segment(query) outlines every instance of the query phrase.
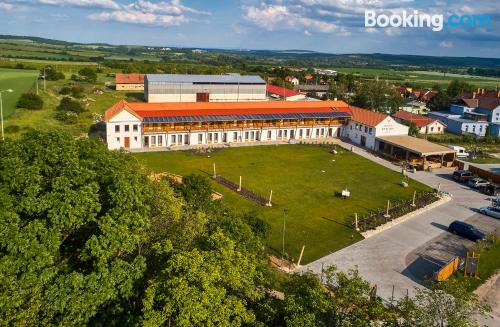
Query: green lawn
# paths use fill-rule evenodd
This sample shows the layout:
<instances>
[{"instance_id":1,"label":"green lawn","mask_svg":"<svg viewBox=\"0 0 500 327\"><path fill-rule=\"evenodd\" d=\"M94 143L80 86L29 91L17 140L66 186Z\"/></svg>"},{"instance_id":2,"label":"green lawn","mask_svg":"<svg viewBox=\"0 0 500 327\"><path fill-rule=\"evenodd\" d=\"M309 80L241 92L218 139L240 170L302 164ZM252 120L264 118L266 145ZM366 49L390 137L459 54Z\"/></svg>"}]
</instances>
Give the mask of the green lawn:
<instances>
[{"instance_id":1,"label":"green lawn","mask_svg":"<svg viewBox=\"0 0 500 327\"><path fill-rule=\"evenodd\" d=\"M288 211L286 222L286 252L297 261L302 244L306 246L303 263L312 261L360 240L361 236L348 226L355 212L361 215L375 209L384 207L388 199L392 201L411 198L415 190L427 190L427 186L411 180L409 188L400 187L401 175L361 157L342 150L336 155L332 154L328 148L315 146L297 145L283 145L231 148L218 151L209 156L180 151L139 153L133 155L149 169L156 172L166 171L183 175L194 173L210 176L213 171L213 164L216 164L217 173L236 182L242 176L244 186L265 197L273 190L273 207L262 207L215 183L214 188L224 194L223 201L235 208L242 211L254 210L273 227L268 244L271 252L280 253L281 249L284 208ZM334 194L347 187L351 192L351 199L341 199Z\"/></svg>"},{"instance_id":2,"label":"green lawn","mask_svg":"<svg viewBox=\"0 0 500 327\"><path fill-rule=\"evenodd\" d=\"M30 90L34 84L39 71L0 68L0 90L11 89L15 92L9 93L5 92L2 94L3 102L3 110L4 118L6 118L13 114L16 108L16 104L21 94L26 92Z\"/></svg>"}]
</instances>

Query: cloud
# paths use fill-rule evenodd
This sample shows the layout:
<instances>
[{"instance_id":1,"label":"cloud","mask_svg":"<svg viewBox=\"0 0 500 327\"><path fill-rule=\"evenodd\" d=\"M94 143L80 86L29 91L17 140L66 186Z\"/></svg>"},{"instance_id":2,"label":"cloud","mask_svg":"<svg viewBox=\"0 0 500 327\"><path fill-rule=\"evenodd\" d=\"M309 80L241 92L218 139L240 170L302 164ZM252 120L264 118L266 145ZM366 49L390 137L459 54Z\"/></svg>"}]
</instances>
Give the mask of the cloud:
<instances>
[{"instance_id":1,"label":"cloud","mask_svg":"<svg viewBox=\"0 0 500 327\"><path fill-rule=\"evenodd\" d=\"M439 43L439 47L446 48L451 48L453 47L453 43L452 41L448 41L444 40Z\"/></svg>"},{"instance_id":2,"label":"cloud","mask_svg":"<svg viewBox=\"0 0 500 327\"><path fill-rule=\"evenodd\" d=\"M15 8L13 4L10 3L0 2L0 10L10 11L11 10Z\"/></svg>"},{"instance_id":3,"label":"cloud","mask_svg":"<svg viewBox=\"0 0 500 327\"><path fill-rule=\"evenodd\" d=\"M111 21L125 23L158 26L178 26L186 23L191 20L186 14L201 15L211 15L211 12L200 11L196 9L182 5L181 0L172 0L169 2L152 2L144 0L138 0L133 3L119 7L119 9L110 11L105 11L98 13L94 13L87 16L89 19L99 21Z\"/></svg>"},{"instance_id":4,"label":"cloud","mask_svg":"<svg viewBox=\"0 0 500 327\"><path fill-rule=\"evenodd\" d=\"M49 5L64 6L89 7L98 8L117 9L121 6L113 0L33 0L31 1L24 1L27 2L37 3Z\"/></svg>"},{"instance_id":5,"label":"cloud","mask_svg":"<svg viewBox=\"0 0 500 327\"><path fill-rule=\"evenodd\" d=\"M269 31L282 30L301 30L306 29L314 31L327 33L335 31L337 28L336 24L305 16L304 13L303 7L290 7L283 5L274 4L268 5L264 3L260 7L252 6L245 7L245 11L244 18L248 21L260 27Z\"/></svg>"}]
</instances>

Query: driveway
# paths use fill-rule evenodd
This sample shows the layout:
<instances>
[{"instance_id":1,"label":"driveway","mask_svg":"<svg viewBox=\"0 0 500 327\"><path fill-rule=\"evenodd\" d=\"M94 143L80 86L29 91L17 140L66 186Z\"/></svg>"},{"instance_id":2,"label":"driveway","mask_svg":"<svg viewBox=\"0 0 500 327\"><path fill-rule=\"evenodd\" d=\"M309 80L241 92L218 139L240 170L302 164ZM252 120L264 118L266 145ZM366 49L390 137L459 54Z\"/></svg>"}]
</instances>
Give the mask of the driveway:
<instances>
[{"instance_id":1,"label":"driveway","mask_svg":"<svg viewBox=\"0 0 500 327\"><path fill-rule=\"evenodd\" d=\"M435 266L429 265L427 258L444 262L451 255L464 251L468 241L454 239L443 230L454 220L480 220L485 222L485 227L490 230L496 228L490 218L478 214L474 209L490 204L490 197L455 182L451 178L451 171L436 171L432 173L426 172L419 172L409 175L414 179L433 187L440 185L440 189L451 194L453 200L403 222L389 229L315 261L302 267L299 271L312 271L321 275L321 269L330 265L335 265L341 270L345 271L357 267L361 276L372 284L376 284L379 296L388 301L392 298L399 298L404 296L408 293L413 295L415 287L422 287L422 277L429 273ZM375 157L361 149L354 147L354 152L396 171L402 169L382 159ZM424 256L429 254L430 258Z\"/></svg>"}]
</instances>

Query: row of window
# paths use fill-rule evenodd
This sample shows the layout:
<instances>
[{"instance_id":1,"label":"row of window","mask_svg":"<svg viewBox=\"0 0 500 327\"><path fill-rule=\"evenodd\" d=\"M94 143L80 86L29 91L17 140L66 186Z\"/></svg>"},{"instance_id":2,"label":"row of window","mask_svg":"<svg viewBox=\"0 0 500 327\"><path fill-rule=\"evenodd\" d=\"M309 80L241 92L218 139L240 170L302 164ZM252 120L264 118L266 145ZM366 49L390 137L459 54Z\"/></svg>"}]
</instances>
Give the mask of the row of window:
<instances>
[{"instance_id":1,"label":"row of window","mask_svg":"<svg viewBox=\"0 0 500 327\"><path fill-rule=\"evenodd\" d=\"M480 125L478 130L481 134L483 131L483 127L485 126ZM472 125L472 133L475 133L476 129L476 125ZM469 132L469 125L465 125L465 132Z\"/></svg>"},{"instance_id":2,"label":"row of window","mask_svg":"<svg viewBox=\"0 0 500 327\"><path fill-rule=\"evenodd\" d=\"M354 128L355 130L363 132L363 128L364 129L364 133L372 134L373 130L373 128L371 127L356 123ZM353 130L353 125L350 125L350 130Z\"/></svg>"},{"instance_id":3,"label":"row of window","mask_svg":"<svg viewBox=\"0 0 500 327\"><path fill-rule=\"evenodd\" d=\"M124 124L126 125L123 125L123 131L125 132L129 132L130 130L130 125L128 124ZM119 124L115 125L115 132L118 133L121 131L121 127L122 125L117 125ZM133 124L132 127L132 131L134 132L138 132L138 124Z\"/></svg>"}]
</instances>

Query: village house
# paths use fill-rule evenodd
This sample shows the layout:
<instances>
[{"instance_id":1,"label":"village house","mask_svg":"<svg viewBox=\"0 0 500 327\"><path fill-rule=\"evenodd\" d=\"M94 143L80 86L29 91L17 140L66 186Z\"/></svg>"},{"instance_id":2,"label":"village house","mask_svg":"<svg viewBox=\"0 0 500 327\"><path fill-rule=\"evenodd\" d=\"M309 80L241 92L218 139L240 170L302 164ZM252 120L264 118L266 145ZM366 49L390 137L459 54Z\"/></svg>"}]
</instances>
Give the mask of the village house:
<instances>
[{"instance_id":1,"label":"village house","mask_svg":"<svg viewBox=\"0 0 500 327\"><path fill-rule=\"evenodd\" d=\"M126 74L116 73L115 76L115 89L118 91L144 91L144 74Z\"/></svg>"},{"instance_id":2,"label":"village house","mask_svg":"<svg viewBox=\"0 0 500 327\"><path fill-rule=\"evenodd\" d=\"M406 124L414 123L419 130L419 134L443 134L446 127L446 125L440 121L435 119L405 111L399 111L392 116L395 120L399 122L408 125Z\"/></svg>"},{"instance_id":3,"label":"village house","mask_svg":"<svg viewBox=\"0 0 500 327\"><path fill-rule=\"evenodd\" d=\"M287 76L285 77L285 81L286 81L290 83L294 86L300 85L299 84L300 82L298 81L300 80L295 77L291 76Z\"/></svg>"},{"instance_id":4,"label":"village house","mask_svg":"<svg viewBox=\"0 0 500 327\"><path fill-rule=\"evenodd\" d=\"M294 90L292 90L278 86L274 85L267 85L266 92L267 90L267 96L272 100L296 101L301 101L306 99L306 95Z\"/></svg>"}]
</instances>

